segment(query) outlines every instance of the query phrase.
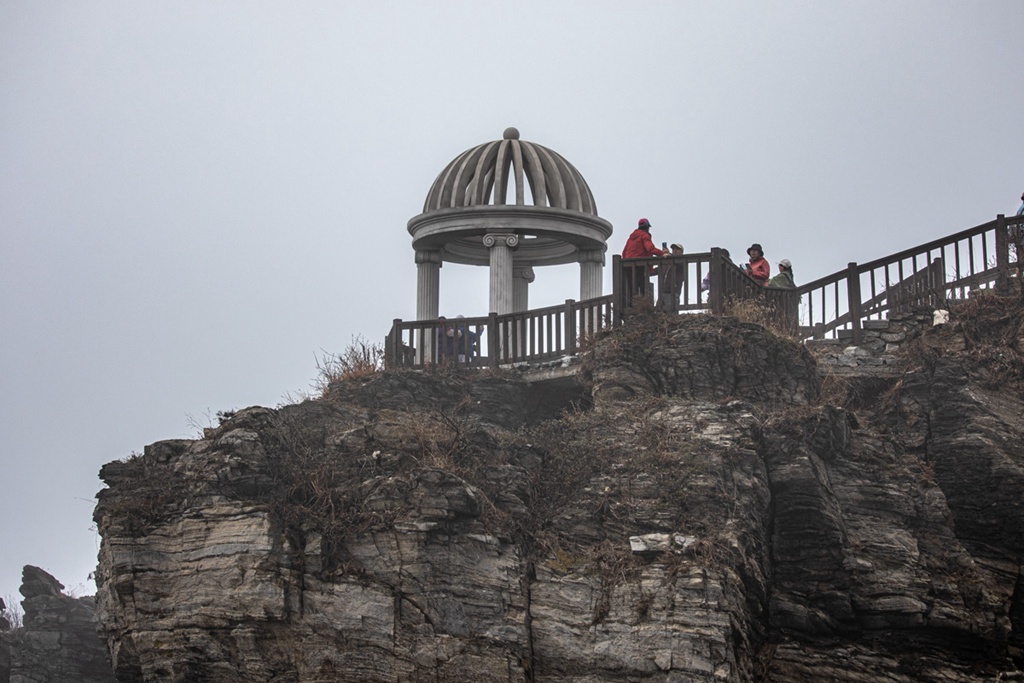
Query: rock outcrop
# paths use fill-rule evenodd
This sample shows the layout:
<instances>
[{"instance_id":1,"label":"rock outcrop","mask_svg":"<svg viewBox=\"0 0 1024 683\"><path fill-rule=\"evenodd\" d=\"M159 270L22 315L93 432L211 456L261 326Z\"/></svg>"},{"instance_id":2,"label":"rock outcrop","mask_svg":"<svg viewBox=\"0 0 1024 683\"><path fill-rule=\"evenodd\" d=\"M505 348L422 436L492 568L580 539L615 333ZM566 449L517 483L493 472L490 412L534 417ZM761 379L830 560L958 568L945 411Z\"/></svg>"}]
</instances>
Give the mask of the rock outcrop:
<instances>
[{"instance_id":1,"label":"rock outcrop","mask_svg":"<svg viewBox=\"0 0 1024 683\"><path fill-rule=\"evenodd\" d=\"M74 598L62 593L64 586L43 570L32 566L24 566L21 590L23 598L23 626L8 634L9 655L7 676L0 679L12 683L114 683L115 679L105 641L97 632L94 597Z\"/></svg>"},{"instance_id":2,"label":"rock outcrop","mask_svg":"<svg viewBox=\"0 0 1024 683\"><path fill-rule=\"evenodd\" d=\"M655 316L612 333L590 350L576 394L560 389L562 412L514 373L386 373L335 383L324 398L281 408L241 409L199 439L158 442L136 457L106 465L95 516L101 535L98 612L119 681L522 681L932 681L1021 680L1024 591L1021 584L1024 402L1018 392L984 393L959 357L924 366L846 402L824 402L814 360L803 347L731 318Z\"/></svg>"},{"instance_id":3,"label":"rock outcrop","mask_svg":"<svg viewBox=\"0 0 1024 683\"><path fill-rule=\"evenodd\" d=\"M5 616L8 608L3 599L0 599L0 682L7 682L10 678L11 643L13 638L11 631L13 626L10 620Z\"/></svg>"}]
</instances>

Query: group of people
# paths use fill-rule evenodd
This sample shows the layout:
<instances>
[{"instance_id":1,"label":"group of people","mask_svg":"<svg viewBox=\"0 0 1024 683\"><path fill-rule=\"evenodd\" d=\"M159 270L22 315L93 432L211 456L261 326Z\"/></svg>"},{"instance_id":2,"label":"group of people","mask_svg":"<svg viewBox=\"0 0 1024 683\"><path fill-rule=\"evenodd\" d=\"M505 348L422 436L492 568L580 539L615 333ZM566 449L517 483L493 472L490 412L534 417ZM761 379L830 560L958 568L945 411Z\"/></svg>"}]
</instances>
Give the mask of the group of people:
<instances>
[{"instance_id":1,"label":"group of people","mask_svg":"<svg viewBox=\"0 0 1024 683\"><path fill-rule=\"evenodd\" d=\"M477 333L463 323L457 322L465 317L459 314L454 323L449 323L443 315L439 317L440 324L437 334L437 347L436 351L439 362L456 360L461 363L471 361L477 355Z\"/></svg>"},{"instance_id":2,"label":"group of people","mask_svg":"<svg viewBox=\"0 0 1024 683\"><path fill-rule=\"evenodd\" d=\"M749 276L763 286L788 289L796 287L793 275L792 262L788 259L781 259L778 263L778 274L772 277L770 265L764 257L763 250L760 244L754 243L747 250L749 262L740 266Z\"/></svg>"},{"instance_id":3,"label":"group of people","mask_svg":"<svg viewBox=\"0 0 1024 683\"><path fill-rule=\"evenodd\" d=\"M657 274L659 278L659 296L658 307L675 310L685 277L685 267L678 267L673 263L667 263L657 267L633 267L624 269L625 287L628 305L634 295L646 296L649 275ZM643 258L651 256L681 256L684 252L683 245L674 242L667 250L659 249L654 244L650 235L651 223L645 218L640 218L637 229L633 231L627 240L622 253L622 258Z\"/></svg>"},{"instance_id":4,"label":"group of people","mask_svg":"<svg viewBox=\"0 0 1024 683\"><path fill-rule=\"evenodd\" d=\"M659 279L659 294L658 307L674 311L678 308L680 294L685 277L685 264L667 263L646 271L642 268L634 267L624 269L627 303L636 295L646 296L649 274L657 274ZM795 288L792 263L788 258L778 261L778 274L772 277L770 263L765 259L761 244L755 243L747 249L748 261L740 266L745 273L762 286L788 289ZM681 244L675 243L667 250L657 248L650 235L651 223L647 218L641 218L636 229L630 235L621 254L624 259L683 255L684 250ZM703 279L702 289L706 291L710 288L710 274ZM728 250L722 250L725 256L729 257Z\"/></svg>"}]
</instances>

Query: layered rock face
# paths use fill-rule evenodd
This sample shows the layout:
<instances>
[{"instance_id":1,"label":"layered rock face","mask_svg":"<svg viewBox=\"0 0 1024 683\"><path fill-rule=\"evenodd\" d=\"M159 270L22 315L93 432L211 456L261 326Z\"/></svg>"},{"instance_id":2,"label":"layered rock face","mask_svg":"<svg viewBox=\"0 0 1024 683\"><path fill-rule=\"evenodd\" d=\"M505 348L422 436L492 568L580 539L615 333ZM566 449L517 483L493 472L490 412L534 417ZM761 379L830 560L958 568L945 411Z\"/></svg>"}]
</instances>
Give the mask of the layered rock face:
<instances>
[{"instance_id":1,"label":"layered rock face","mask_svg":"<svg viewBox=\"0 0 1024 683\"><path fill-rule=\"evenodd\" d=\"M11 631L12 625L9 619L3 615L7 607L3 599L0 599L0 681L9 681L10 677L10 655L12 636Z\"/></svg>"},{"instance_id":2,"label":"layered rock face","mask_svg":"<svg viewBox=\"0 0 1024 683\"><path fill-rule=\"evenodd\" d=\"M9 650L0 661L6 665L6 671L0 667L1 680L13 683L114 683L114 678L105 642L97 632L93 597L74 598L63 594L64 586L43 570L32 566L24 566L21 590L23 597L23 627L5 635Z\"/></svg>"},{"instance_id":3,"label":"layered rock face","mask_svg":"<svg viewBox=\"0 0 1024 683\"><path fill-rule=\"evenodd\" d=\"M522 681L933 681L1016 680L1024 613L1021 583L1021 400L1004 392L996 406L970 381L937 383L938 367L924 367L842 408L822 400L816 364L802 347L728 318L653 316L607 336L589 353L577 393L560 391L563 413L514 374L386 373L336 383L323 399L281 408L240 410L199 440L158 442L139 456L106 465L96 518L101 534L98 611L119 681ZM947 401L971 399L974 409L950 412Z\"/></svg>"}]
</instances>

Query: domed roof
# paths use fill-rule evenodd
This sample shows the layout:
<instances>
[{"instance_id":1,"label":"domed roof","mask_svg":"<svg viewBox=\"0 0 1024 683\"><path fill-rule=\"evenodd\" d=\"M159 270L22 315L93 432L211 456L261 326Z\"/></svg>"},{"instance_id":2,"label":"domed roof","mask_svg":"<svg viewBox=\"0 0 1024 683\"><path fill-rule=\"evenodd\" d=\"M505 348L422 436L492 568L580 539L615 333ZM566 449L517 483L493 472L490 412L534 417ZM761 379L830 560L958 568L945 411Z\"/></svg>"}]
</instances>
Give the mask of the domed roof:
<instances>
[{"instance_id":1,"label":"domed roof","mask_svg":"<svg viewBox=\"0 0 1024 683\"><path fill-rule=\"evenodd\" d=\"M447 209L495 205L535 206L571 210L597 216L596 204L589 187L579 171L561 155L541 145L520 140L518 129L509 128L504 131L503 139L482 144L467 150L450 162L438 176L427 195L423 210L423 214ZM509 200L509 184L514 188L514 201ZM527 204L526 182L532 202Z\"/></svg>"}]
</instances>

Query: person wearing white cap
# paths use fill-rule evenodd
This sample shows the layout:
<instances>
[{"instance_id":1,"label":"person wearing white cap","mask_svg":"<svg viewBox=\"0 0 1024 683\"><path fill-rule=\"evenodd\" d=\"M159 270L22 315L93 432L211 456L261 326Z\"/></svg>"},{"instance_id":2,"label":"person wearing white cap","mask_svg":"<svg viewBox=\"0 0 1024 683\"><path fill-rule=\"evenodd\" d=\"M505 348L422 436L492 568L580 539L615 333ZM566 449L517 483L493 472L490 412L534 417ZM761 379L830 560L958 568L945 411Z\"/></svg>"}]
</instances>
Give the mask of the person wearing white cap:
<instances>
[{"instance_id":1,"label":"person wearing white cap","mask_svg":"<svg viewBox=\"0 0 1024 683\"><path fill-rule=\"evenodd\" d=\"M795 282L793 276L792 265L789 259L782 259L778 264L779 273L768 281L765 286L769 287L784 288L790 289L795 287Z\"/></svg>"}]
</instances>

